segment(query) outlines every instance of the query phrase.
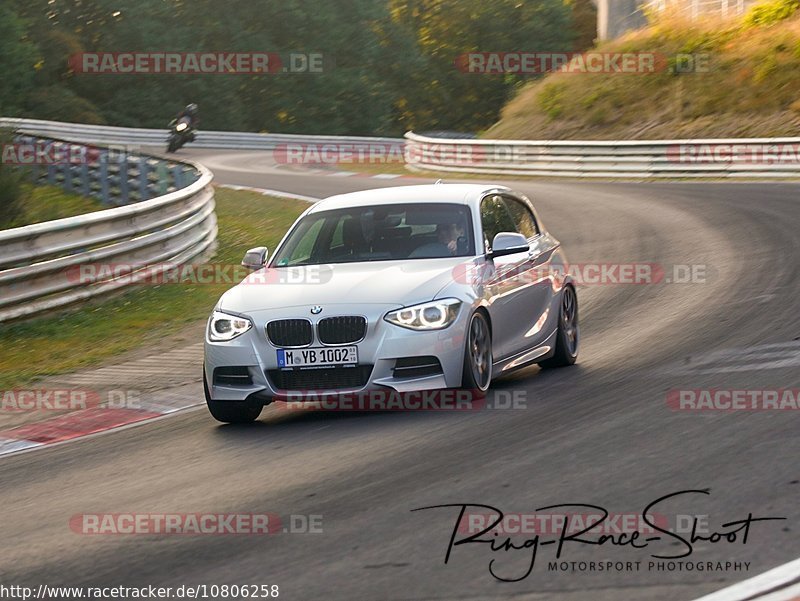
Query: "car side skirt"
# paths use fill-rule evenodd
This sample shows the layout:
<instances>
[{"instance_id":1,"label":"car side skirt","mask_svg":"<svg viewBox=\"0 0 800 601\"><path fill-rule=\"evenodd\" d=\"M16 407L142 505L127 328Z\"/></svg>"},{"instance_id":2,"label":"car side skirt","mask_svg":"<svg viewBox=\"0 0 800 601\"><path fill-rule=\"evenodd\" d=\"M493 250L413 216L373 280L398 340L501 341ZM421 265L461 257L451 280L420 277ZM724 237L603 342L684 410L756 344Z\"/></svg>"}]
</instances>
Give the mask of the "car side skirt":
<instances>
[{"instance_id":1,"label":"car side skirt","mask_svg":"<svg viewBox=\"0 0 800 601\"><path fill-rule=\"evenodd\" d=\"M553 331L542 344L530 349L523 351L512 356L493 363L492 372L492 377L496 378L541 361L551 357L555 352L555 346L558 329L556 327Z\"/></svg>"}]
</instances>

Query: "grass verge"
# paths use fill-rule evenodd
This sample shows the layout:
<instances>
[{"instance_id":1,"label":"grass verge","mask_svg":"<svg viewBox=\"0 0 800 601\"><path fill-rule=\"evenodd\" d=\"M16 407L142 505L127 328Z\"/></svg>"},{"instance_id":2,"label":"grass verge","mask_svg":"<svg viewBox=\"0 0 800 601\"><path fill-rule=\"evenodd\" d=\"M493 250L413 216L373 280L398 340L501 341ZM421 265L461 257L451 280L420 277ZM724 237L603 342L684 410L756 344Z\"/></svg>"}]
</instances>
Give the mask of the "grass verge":
<instances>
[{"instance_id":1,"label":"grass verge","mask_svg":"<svg viewBox=\"0 0 800 601\"><path fill-rule=\"evenodd\" d=\"M503 110L500 121L483 135L488 138L513 139L656 139L797 136L800 125L800 15L794 13L798 5L797 0L772 0L755 6L742 19L725 21L709 19L687 22L676 16L658 17L649 27L598 46L595 51L613 53L642 53L659 57L654 73L553 73L525 87Z\"/></svg>"},{"instance_id":2,"label":"grass verge","mask_svg":"<svg viewBox=\"0 0 800 601\"><path fill-rule=\"evenodd\" d=\"M12 218L0 223L0 229L7 229L93 212L106 208L98 201L94 199L67 193L57 186L36 186L29 184L22 184L18 204L21 211Z\"/></svg>"}]
</instances>

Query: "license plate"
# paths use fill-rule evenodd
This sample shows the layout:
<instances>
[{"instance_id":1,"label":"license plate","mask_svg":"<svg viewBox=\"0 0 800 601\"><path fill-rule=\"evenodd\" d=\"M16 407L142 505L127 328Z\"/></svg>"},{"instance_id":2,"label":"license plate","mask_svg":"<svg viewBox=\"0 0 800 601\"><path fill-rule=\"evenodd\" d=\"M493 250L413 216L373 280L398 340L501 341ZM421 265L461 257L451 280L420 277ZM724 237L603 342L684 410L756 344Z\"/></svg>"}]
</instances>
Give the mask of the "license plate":
<instances>
[{"instance_id":1,"label":"license plate","mask_svg":"<svg viewBox=\"0 0 800 601\"><path fill-rule=\"evenodd\" d=\"M344 347L323 347L296 349L277 349L277 355L278 367L283 368L357 364L358 360L358 346L346 346Z\"/></svg>"}]
</instances>

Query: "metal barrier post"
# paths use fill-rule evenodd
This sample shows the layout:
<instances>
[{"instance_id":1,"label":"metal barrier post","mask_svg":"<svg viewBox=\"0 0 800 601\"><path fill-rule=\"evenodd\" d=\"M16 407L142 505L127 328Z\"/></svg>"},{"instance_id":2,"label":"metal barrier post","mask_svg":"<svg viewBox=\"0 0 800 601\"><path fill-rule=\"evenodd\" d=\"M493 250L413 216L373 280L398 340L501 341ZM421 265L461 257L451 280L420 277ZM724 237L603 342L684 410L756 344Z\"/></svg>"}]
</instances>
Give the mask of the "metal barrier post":
<instances>
[{"instance_id":1,"label":"metal barrier post","mask_svg":"<svg viewBox=\"0 0 800 601\"><path fill-rule=\"evenodd\" d=\"M89 165L85 160L80 167L81 194L88 197L90 194L90 186Z\"/></svg>"},{"instance_id":2,"label":"metal barrier post","mask_svg":"<svg viewBox=\"0 0 800 601\"><path fill-rule=\"evenodd\" d=\"M118 174L119 178L120 194L120 198L118 204L128 204L129 200L128 162L127 156L123 156L123 160L119 161L119 170Z\"/></svg>"},{"instance_id":3,"label":"metal barrier post","mask_svg":"<svg viewBox=\"0 0 800 601\"><path fill-rule=\"evenodd\" d=\"M64 159L62 165L62 170L64 178L62 185L62 187L66 192L71 193L73 192L72 166L68 157L65 161Z\"/></svg>"},{"instance_id":4,"label":"metal barrier post","mask_svg":"<svg viewBox=\"0 0 800 601\"><path fill-rule=\"evenodd\" d=\"M140 156L138 157L139 171L139 176L138 181L139 187L140 201L150 199L148 183L149 164L145 157Z\"/></svg>"},{"instance_id":5,"label":"metal barrier post","mask_svg":"<svg viewBox=\"0 0 800 601\"><path fill-rule=\"evenodd\" d=\"M179 164L172 167L172 171L174 182L174 187L177 189L184 187L183 180L183 166Z\"/></svg>"},{"instance_id":6,"label":"metal barrier post","mask_svg":"<svg viewBox=\"0 0 800 601\"><path fill-rule=\"evenodd\" d=\"M110 204L108 173L108 152L104 151L100 156L99 171L100 193L102 204Z\"/></svg>"},{"instance_id":7,"label":"metal barrier post","mask_svg":"<svg viewBox=\"0 0 800 601\"><path fill-rule=\"evenodd\" d=\"M169 174L166 162L159 160L156 167L158 192L159 195L163 195L166 194L169 186L168 183L168 176Z\"/></svg>"}]
</instances>

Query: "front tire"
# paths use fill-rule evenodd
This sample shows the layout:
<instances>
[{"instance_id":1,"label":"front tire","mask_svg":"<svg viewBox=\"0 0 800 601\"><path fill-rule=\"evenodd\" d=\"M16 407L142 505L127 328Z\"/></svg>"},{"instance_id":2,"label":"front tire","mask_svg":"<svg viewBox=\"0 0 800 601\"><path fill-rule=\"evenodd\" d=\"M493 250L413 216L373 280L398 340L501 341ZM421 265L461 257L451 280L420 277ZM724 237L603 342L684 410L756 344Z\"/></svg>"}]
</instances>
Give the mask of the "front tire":
<instances>
[{"instance_id":1,"label":"front tire","mask_svg":"<svg viewBox=\"0 0 800 601\"><path fill-rule=\"evenodd\" d=\"M167 153L173 153L180 149L183 144L181 139L176 135L174 134L170 136L168 142Z\"/></svg>"},{"instance_id":2,"label":"front tire","mask_svg":"<svg viewBox=\"0 0 800 601\"><path fill-rule=\"evenodd\" d=\"M559 323L556 338L556 348L553 356L539 363L541 368L553 368L570 366L574 364L577 358L579 345L578 305L575 291L572 286L566 286L563 291L560 307Z\"/></svg>"},{"instance_id":3,"label":"front tire","mask_svg":"<svg viewBox=\"0 0 800 601\"><path fill-rule=\"evenodd\" d=\"M491 332L486 315L481 311L476 311L471 318L467 329L462 380L462 388L486 392L490 386L492 377L492 347Z\"/></svg>"},{"instance_id":4,"label":"front tire","mask_svg":"<svg viewBox=\"0 0 800 601\"><path fill-rule=\"evenodd\" d=\"M203 383L206 402L210 413L217 421L234 424L251 423L255 421L261 414L263 407L263 403L246 400L244 401L217 401L210 398L205 372L205 368L203 371Z\"/></svg>"}]
</instances>

